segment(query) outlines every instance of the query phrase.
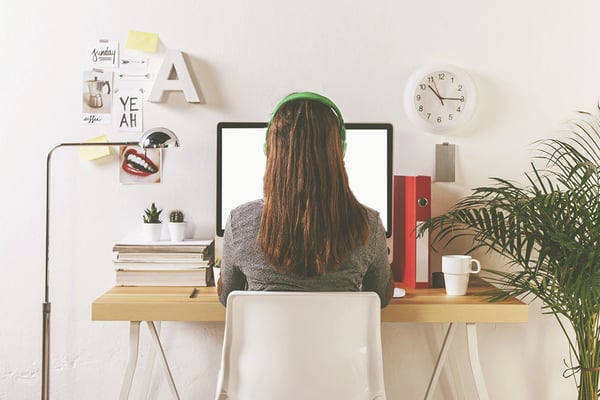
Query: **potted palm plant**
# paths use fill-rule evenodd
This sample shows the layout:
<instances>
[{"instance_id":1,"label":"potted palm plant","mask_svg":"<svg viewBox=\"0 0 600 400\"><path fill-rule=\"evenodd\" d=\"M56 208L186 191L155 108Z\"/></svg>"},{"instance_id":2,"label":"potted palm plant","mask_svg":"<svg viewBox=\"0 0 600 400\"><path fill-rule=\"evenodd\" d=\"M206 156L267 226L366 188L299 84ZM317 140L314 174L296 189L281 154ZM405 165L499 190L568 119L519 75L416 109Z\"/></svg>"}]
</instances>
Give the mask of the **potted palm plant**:
<instances>
[{"instance_id":1,"label":"potted palm plant","mask_svg":"<svg viewBox=\"0 0 600 400\"><path fill-rule=\"evenodd\" d=\"M578 400L597 400L600 369L600 120L596 114L580 112L570 125L570 135L563 139L547 139L536 142L536 155L530 171L525 174L525 184L494 177L489 186L475 188L472 194L460 200L450 211L426 221L419 230L419 235L430 229L434 247L437 242L450 242L459 238L467 238L471 244L468 253L480 249L500 254L507 260L507 267L501 270L489 271L490 281L506 290L489 298L493 301L512 296L541 300L544 311L554 316L566 338L573 360L565 375L572 376L578 389Z\"/></svg>"}]
</instances>

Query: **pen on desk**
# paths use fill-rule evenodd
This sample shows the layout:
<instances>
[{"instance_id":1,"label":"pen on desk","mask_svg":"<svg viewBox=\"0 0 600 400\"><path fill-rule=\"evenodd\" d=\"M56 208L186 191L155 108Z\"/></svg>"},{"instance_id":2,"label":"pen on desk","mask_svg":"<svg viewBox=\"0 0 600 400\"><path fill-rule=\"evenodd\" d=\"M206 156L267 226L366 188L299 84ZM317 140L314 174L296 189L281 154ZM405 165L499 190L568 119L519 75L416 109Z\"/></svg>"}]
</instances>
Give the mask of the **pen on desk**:
<instances>
[{"instance_id":1,"label":"pen on desk","mask_svg":"<svg viewBox=\"0 0 600 400\"><path fill-rule=\"evenodd\" d=\"M190 298L195 298L198 292L198 289L196 288L194 288L191 293L189 297Z\"/></svg>"}]
</instances>

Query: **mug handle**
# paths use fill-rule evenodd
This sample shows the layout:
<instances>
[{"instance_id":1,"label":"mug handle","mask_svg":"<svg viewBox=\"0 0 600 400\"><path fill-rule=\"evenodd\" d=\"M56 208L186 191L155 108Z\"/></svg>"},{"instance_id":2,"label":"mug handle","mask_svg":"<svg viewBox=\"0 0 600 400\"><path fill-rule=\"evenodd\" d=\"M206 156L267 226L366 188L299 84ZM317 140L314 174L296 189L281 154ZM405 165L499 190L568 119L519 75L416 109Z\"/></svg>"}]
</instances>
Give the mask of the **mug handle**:
<instances>
[{"instance_id":1,"label":"mug handle","mask_svg":"<svg viewBox=\"0 0 600 400\"><path fill-rule=\"evenodd\" d=\"M473 263L475 263L477 267L474 271L472 268L470 272L472 274L476 274L480 272L481 270L481 265L479 260L473 258L472 260L471 258L471 269L472 267Z\"/></svg>"}]
</instances>

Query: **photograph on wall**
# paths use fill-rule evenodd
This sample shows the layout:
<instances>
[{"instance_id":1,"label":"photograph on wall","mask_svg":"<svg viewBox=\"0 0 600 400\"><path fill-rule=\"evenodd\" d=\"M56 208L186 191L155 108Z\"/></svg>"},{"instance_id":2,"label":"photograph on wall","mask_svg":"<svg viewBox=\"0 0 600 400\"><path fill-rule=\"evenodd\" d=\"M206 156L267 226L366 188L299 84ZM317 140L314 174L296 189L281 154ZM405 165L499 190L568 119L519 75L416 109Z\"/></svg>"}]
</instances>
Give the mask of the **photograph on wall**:
<instances>
[{"instance_id":1,"label":"photograph on wall","mask_svg":"<svg viewBox=\"0 0 600 400\"><path fill-rule=\"evenodd\" d=\"M109 124L111 121L112 99L112 72L95 69L83 72L82 89L82 122L89 124Z\"/></svg>"},{"instance_id":2,"label":"photograph on wall","mask_svg":"<svg viewBox=\"0 0 600 400\"><path fill-rule=\"evenodd\" d=\"M120 131L129 132L142 132L143 126L143 92L140 87L130 89L125 87L119 87L114 96L114 117L117 129Z\"/></svg>"},{"instance_id":3,"label":"photograph on wall","mask_svg":"<svg viewBox=\"0 0 600 400\"><path fill-rule=\"evenodd\" d=\"M88 44L88 64L89 68L108 69L116 69L118 66L118 50L119 46L118 41L103 40L99 40L95 42Z\"/></svg>"},{"instance_id":4,"label":"photograph on wall","mask_svg":"<svg viewBox=\"0 0 600 400\"><path fill-rule=\"evenodd\" d=\"M162 178L161 163L162 165L162 154L161 149L153 149L145 150L137 146L121 146L120 151L120 157L119 180L121 184L137 184L160 183Z\"/></svg>"}]
</instances>

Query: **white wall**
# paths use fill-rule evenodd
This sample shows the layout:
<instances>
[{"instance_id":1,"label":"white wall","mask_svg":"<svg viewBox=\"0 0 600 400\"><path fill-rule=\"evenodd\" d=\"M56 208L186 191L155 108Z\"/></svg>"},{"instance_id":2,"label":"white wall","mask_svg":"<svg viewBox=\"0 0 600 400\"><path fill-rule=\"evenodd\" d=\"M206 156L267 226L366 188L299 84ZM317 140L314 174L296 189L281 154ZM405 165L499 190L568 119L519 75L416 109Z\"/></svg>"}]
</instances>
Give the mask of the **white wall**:
<instances>
[{"instance_id":1,"label":"white wall","mask_svg":"<svg viewBox=\"0 0 600 400\"><path fill-rule=\"evenodd\" d=\"M194 225L196 238L213 236L215 213L215 129L218 121L265 120L279 98L294 90L315 90L334 98L348 122L391 122L395 129L395 174L433 174L434 144L446 141L457 144L456 183L433 185L435 214L444 211L459 197L492 176L520 179L528 165L532 140L561 134L561 124L581 109L593 111L598 101L600 54L597 49L599 3L591 0L482 2L473 0L369 1L255 1L145 0L117 1L33 0L7 3L0 15L0 96L2 152L0 171L4 186L0 202L4 228L0 232L0 316L0 399L37 399L40 390L42 285L44 258L44 195L46 154L54 144L105 134L112 139L137 139L137 134L126 134L98 126L85 126L79 122L82 61L88 42L104 37L124 43L129 29L159 33L161 40L159 59L167 48L181 49L192 57L192 66L206 100L206 105L188 104L180 94L171 95L165 103L146 104L145 127L165 125L177 132L183 146L167 154L163 185L121 187L117 182L117 158L95 163L80 162L74 149L63 149L55 154L53 170L51 269L52 332L52 398L69 399L116 399L127 354L127 323L90 321L90 302L114 283L111 248L114 241L139 228L142 210L153 200L166 209L183 208ZM562 378L563 359L568 359L567 345L552 317L541 315L538 303L533 303L528 324L480 326L480 355L492 399L563 399L576 397L573 381ZM473 122L463 131L444 137L419 131L411 125L403 111L402 88L414 68L431 61L444 61L464 66L478 83L480 106ZM387 390L390 399L422 398L443 332L442 325L386 324L383 328ZM162 329L166 348L182 398L209 399L213 397L223 324L164 323ZM444 372L435 399L469 399L475 396L464 345L464 330L458 330L457 349L450 354L455 373ZM168 391L160 373L150 389L152 399L167 399Z\"/></svg>"}]
</instances>

